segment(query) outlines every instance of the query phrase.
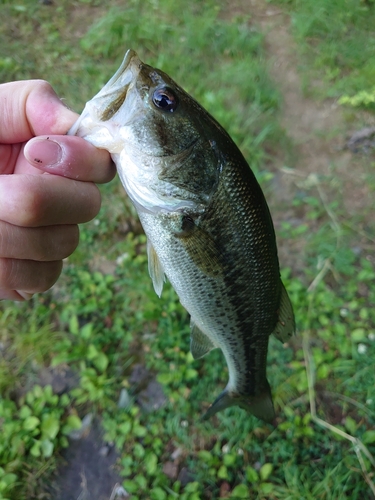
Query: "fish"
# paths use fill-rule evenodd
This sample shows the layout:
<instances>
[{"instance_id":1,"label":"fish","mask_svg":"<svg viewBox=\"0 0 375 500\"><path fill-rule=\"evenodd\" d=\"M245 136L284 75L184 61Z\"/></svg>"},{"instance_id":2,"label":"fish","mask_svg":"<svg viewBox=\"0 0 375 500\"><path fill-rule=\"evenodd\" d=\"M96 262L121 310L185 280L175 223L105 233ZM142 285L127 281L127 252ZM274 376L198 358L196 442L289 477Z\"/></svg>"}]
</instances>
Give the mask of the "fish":
<instances>
[{"instance_id":1,"label":"fish","mask_svg":"<svg viewBox=\"0 0 375 500\"><path fill-rule=\"evenodd\" d=\"M271 334L284 343L296 332L293 308L287 292L281 280L274 227L269 209L260 185L243 155L225 130L204 108L165 73L142 62L134 50L128 50L119 69L97 95L87 102L81 115L69 131L69 135L78 135L98 147L109 151L126 192L136 209L147 238L148 267L156 294L160 297L165 279L169 280L190 317L191 325L190 349L194 359L200 359L216 348L221 349L228 367L229 379L225 388L202 417L208 419L221 410L236 405L265 422L275 423L275 412L266 370L269 338Z\"/></svg>"}]
</instances>

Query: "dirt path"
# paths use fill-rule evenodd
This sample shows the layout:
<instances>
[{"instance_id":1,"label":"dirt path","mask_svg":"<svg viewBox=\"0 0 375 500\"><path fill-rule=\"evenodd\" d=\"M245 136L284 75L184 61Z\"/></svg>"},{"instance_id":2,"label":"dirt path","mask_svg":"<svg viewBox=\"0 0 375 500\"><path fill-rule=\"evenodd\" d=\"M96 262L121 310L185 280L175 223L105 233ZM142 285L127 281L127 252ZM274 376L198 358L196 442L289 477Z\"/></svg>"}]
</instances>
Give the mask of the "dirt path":
<instances>
[{"instance_id":1,"label":"dirt path","mask_svg":"<svg viewBox=\"0 0 375 500\"><path fill-rule=\"evenodd\" d=\"M354 122L349 125L343 108L333 99L318 100L305 95L299 70L300 59L297 46L291 32L291 21L289 16L282 12L278 6L268 4L262 0L250 0L250 7L245 7L243 1L238 0L235 9L244 14L246 8L252 19L265 35L267 58L270 62L270 72L283 98L280 121L293 145L294 165L286 165L294 169L286 171L283 164L284 157L274 159L277 172L274 181L272 198L270 204L277 231L282 220L292 221L296 225L306 221L302 215L292 208L290 201L303 183L326 178L321 185L329 201L331 192L341 203L339 210L349 222L360 220L358 234L375 234L375 228L370 208L374 206L370 190L366 181L371 163L370 158L359 154L354 154L345 147L348 137L366 124L373 125L374 118L364 113L353 113ZM288 250L280 246L280 262L297 270L303 266L305 240L301 239L290 242ZM369 247L369 240L364 236L362 243L364 248ZM311 87L322 85L320 81L311 81Z\"/></svg>"},{"instance_id":2,"label":"dirt path","mask_svg":"<svg viewBox=\"0 0 375 500\"><path fill-rule=\"evenodd\" d=\"M364 182L366 171L366 167L370 162L369 158L356 156L345 147L349 136L362 127L362 123L367 120L371 122L372 118L358 112L354 124L350 126L345 117L344 109L333 99L326 99L321 101L307 97L303 94L301 78L298 67L297 45L291 33L290 18L274 6L270 6L259 0L252 0L254 18L265 34L267 51L272 62L271 71L273 77L283 95L283 103L281 121L285 129L295 145L297 160L295 168L306 174L326 174L331 173L333 167L336 174L342 178L343 184L343 199L349 215L362 210L371 203L371 194ZM322 82L312 82L313 86L322 85Z\"/></svg>"},{"instance_id":3,"label":"dirt path","mask_svg":"<svg viewBox=\"0 0 375 500\"><path fill-rule=\"evenodd\" d=\"M337 143L337 138L332 141L332 136L343 132L343 125L344 121L341 108L333 101L319 101L303 96L301 78L298 72L299 63L296 45L290 31L290 19L275 8L269 8L260 12L256 10L255 18L265 33L267 52L272 63L270 72L283 96L283 104L281 122L294 144L298 154L298 168L306 172L326 172L330 162L335 161L345 166L351 161L351 155L348 151L338 153L337 148L343 144Z\"/></svg>"}]
</instances>

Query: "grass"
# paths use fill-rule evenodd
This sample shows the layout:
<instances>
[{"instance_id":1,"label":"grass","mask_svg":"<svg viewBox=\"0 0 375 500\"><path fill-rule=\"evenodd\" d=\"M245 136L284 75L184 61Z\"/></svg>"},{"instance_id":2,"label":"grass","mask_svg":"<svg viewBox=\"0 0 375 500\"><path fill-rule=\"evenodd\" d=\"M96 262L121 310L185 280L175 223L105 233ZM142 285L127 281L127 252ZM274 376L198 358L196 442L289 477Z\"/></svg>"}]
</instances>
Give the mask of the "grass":
<instances>
[{"instance_id":1,"label":"grass","mask_svg":"<svg viewBox=\"0 0 375 500\"><path fill-rule=\"evenodd\" d=\"M351 105L360 106L374 110L374 99L370 97L374 95L375 63L373 56L375 48L375 5L373 1L341 0L308 0L304 1L292 0L278 0L277 3L287 6L291 14L291 26L300 50L303 55L303 63L305 74L305 89L317 95L338 98L343 98L342 103ZM322 81L323 85L314 85L317 76Z\"/></svg>"},{"instance_id":2,"label":"grass","mask_svg":"<svg viewBox=\"0 0 375 500\"><path fill-rule=\"evenodd\" d=\"M299 334L288 346L271 339L268 371L280 425L274 430L237 408L229 408L205 424L199 418L227 381L227 368L220 352L214 351L203 360L194 361L189 352L189 320L168 283L160 300L154 294L147 270L145 238L117 180L103 187L103 208L97 219L81 227L81 246L66 263L62 278L50 293L36 296L27 304L0 304L0 418L3 436L0 445L0 500L38 498L56 465L60 450L68 444L67 438L88 411L100 416L107 441L115 443L119 453L118 470L133 500L201 500L217 498L316 499L369 498L375 470L368 454L359 455L347 435L360 440L375 456L375 343L374 234L367 209L348 219L344 209L339 172L332 168L325 177L301 178L290 205L304 222L296 226L292 218L280 224L279 245L287 247L302 238L307 241L303 267L283 270L283 278L294 305ZM67 1L52 6L26 1L0 3L0 15L9 21L0 27L0 63L1 80L41 77L48 79L69 104L79 110L116 69L126 48L133 47L147 63L164 68L218 118L241 148L271 199L272 159L281 143L287 156L288 141L278 122L279 93L269 78L262 37L249 19L230 16L230 9L219 9L216 2L129 1L124 8L123 2ZM146 413L140 409L130 375L136 363L142 363L161 383L168 402L160 409ZM78 385L63 395L54 394L49 386L41 387L41 370L69 366L77 375ZM314 33L314 43L340 43L339 30L333 38L319 21L296 34L308 45ZM166 463L188 470L188 483L164 472ZM350 31L363 30L365 21L358 7L349 19ZM328 48L317 65L323 73L331 69ZM345 12L337 3L320 2L331 15ZM308 19L304 4L294 3L292 16ZM328 94L336 92L336 80L327 77L324 84ZM365 180L374 194L375 180L370 166ZM129 398L126 408L118 408L119 395L125 391ZM348 60L347 68L362 72Z\"/></svg>"}]
</instances>

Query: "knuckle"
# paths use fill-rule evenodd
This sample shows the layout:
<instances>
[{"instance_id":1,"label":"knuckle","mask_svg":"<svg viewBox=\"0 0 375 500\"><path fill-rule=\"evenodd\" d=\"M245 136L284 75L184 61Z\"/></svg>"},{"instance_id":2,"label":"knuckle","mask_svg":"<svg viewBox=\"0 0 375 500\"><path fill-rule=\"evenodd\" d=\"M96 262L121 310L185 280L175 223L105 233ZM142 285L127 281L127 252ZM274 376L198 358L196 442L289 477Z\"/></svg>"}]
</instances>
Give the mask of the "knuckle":
<instances>
[{"instance_id":1,"label":"knuckle","mask_svg":"<svg viewBox=\"0 0 375 500\"><path fill-rule=\"evenodd\" d=\"M47 94L55 94L55 92L53 89L52 85L47 81L43 79L34 79L28 81L31 90L29 91L37 91L38 93Z\"/></svg>"},{"instance_id":2,"label":"knuckle","mask_svg":"<svg viewBox=\"0 0 375 500\"><path fill-rule=\"evenodd\" d=\"M79 181L75 183L75 195L77 202L77 204L80 208L80 214L78 222L87 222L95 217L99 213L101 206L101 195L99 190L97 186L90 182L83 182Z\"/></svg>"},{"instance_id":3,"label":"knuckle","mask_svg":"<svg viewBox=\"0 0 375 500\"><path fill-rule=\"evenodd\" d=\"M13 280L14 276L14 268L13 259L0 258L0 288L8 289L12 288Z\"/></svg>"},{"instance_id":4,"label":"knuckle","mask_svg":"<svg viewBox=\"0 0 375 500\"><path fill-rule=\"evenodd\" d=\"M9 256L7 255L9 250L9 241L11 241L10 225L1 221L0 222L0 257L5 257Z\"/></svg>"},{"instance_id":5,"label":"knuckle","mask_svg":"<svg viewBox=\"0 0 375 500\"><path fill-rule=\"evenodd\" d=\"M35 85L39 87L41 90L45 90L51 92L51 91L54 92L52 87L50 83L47 81L43 79L37 79L33 81L35 81Z\"/></svg>"},{"instance_id":6,"label":"knuckle","mask_svg":"<svg viewBox=\"0 0 375 500\"><path fill-rule=\"evenodd\" d=\"M40 220L42 220L47 206L46 201L46 191L42 189L42 186L40 182L35 182L35 180L30 180L30 183L26 182L23 189L23 195L22 226L25 227L32 227L38 225Z\"/></svg>"},{"instance_id":7,"label":"knuckle","mask_svg":"<svg viewBox=\"0 0 375 500\"><path fill-rule=\"evenodd\" d=\"M79 241L79 229L78 225L72 225L67 227L67 231L65 236L64 239L64 246L65 244L64 252L61 258L65 258L72 254L74 252L78 245Z\"/></svg>"},{"instance_id":8,"label":"knuckle","mask_svg":"<svg viewBox=\"0 0 375 500\"><path fill-rule=\"evenodd\" d=\"M43 292L47 290L53 286L57 280L60 275L62 268L62 260L52 261L54 262L42 263L41 265L44 269L43 276L39 283L35 283L35 287L33 288L32 292Z\"/></svg>"},{"instance_id":9,"label":"knuckle","mask_svg":"<svg viewBox=\"0 0 375 500\"><path fill-rule=\"evenodd\" d=\"M38 178L42 176L23 175L25 176L12 176L8 194L5 205L3 218L8 222L15 225L25 227L33 227L37 225L39 220L42 216L45 209L46 194L42 188L42 184Z\"/></svg>"},{"instance_id":10,"label":"knuckle","mask_svg":"<svg viewBox=\"0 0 375 500\"><path fill-rule=\"evenodd\" d=\"M49 289L56 281L61 273L62 265L62 261L44 262L40 262L12 259L6 259L0 258L0 289L7 290L22 290L32 293L43 292Z\"/></svg>"},{"instance_id":11,"label":"knuckle","mask_svg":"<svg viewBox=\"0 0 375 500\"><path fill-rule=\"evenodd\" d=\"M45 229L49 236L44 237L40 236L38 248L36 251L36 260L43 261L49 261L49 262L66 258L74 252L78 245L79 241L79 229L77 225L68 225L64 226L56 226Z\"/></svg>"}]
</instances>

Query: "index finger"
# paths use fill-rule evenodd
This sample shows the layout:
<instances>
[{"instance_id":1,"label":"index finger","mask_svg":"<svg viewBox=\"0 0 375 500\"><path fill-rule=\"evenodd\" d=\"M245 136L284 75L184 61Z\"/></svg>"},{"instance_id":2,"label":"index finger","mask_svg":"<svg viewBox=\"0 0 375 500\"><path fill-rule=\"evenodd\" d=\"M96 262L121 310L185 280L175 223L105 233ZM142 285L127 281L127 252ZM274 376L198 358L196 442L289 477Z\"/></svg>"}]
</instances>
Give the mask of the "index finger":
<instances>
[{"instance_id":1,"label":"index finger","mask_svg":"<svg viewBox=\"0 0 375 500\"><path fill-rule=\"evenodd\" d=\"M77 114L67 108L58 97L49 83L42 80L28 80L0 84L0 107L1 111L0 118L0 142L7 144L12 144L25 142L34 136L46 134L65 134L77 118Z\"/></svg>"}]
</instances>

